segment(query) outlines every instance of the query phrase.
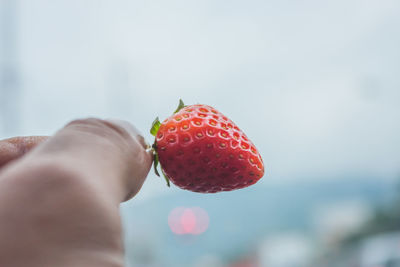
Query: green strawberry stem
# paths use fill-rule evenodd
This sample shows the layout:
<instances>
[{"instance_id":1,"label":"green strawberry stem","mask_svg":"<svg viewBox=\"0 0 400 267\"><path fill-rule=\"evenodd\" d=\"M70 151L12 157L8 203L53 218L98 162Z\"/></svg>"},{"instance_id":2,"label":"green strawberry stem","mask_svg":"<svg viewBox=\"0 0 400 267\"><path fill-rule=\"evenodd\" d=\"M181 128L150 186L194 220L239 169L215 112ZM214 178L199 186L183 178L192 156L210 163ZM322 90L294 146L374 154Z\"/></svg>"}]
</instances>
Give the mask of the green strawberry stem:
<instances>
[{"instance_id":1,"label":"green strawberry stem","mask_svg":"<svg viewBox=\"0 0 400 267\"><path fill-rule=\"evenodd\" d=\"M166 181L168 187L170 187L170 181L166 174L165 173L161 167L161 171Z\"/></svg>"},{"instance_id":2,"label":"green strawberry stem","mask_svg":"<svg viewBox=\"0 0 400 267\"><path fill-rule=\"evenodd\" d=\"M153 158L153 165L155 174L160 177L158 170L159 161L159 157L157 151L157 145L156 140L155 140L152 146ZM158 131L161 125L161 122L160 122L158 117L156 117L152 124L150 131L151 134L156 137ZM174 114L178 112L183 108L185 107L184 103L180 98L179 103L177 109L175 110L173 114ZM161 171L166 181L168 187L170 187L170 182L167 176L163 170L161 164L160 165L161 167Z\"/></svg>"},{"instance_id":3,"label":"green strawberry stem","mask_svg":"<svg viewBox=\"0 0 400 267\"><path fill-rule=\"evenodd\" d=\"M160 175L157 168L158 168L159 160L158 155L159 154L155 152L155 146L154 144L152 148L153 154L153 160L154 164L153 165L155 174L160 177Z\"/></svg>"},{"instance_id":4,"label":"green strawberry stem","mask_svg":"<svg viewBox=\"0 0 400 267\"><path fill-rule=\"evenodd\" d=\"M179 101L179 103L177 108L174 112L174 114L178 112L183 108L185 107L184 103L181 98Z\"/></svg>"}]
</instances>

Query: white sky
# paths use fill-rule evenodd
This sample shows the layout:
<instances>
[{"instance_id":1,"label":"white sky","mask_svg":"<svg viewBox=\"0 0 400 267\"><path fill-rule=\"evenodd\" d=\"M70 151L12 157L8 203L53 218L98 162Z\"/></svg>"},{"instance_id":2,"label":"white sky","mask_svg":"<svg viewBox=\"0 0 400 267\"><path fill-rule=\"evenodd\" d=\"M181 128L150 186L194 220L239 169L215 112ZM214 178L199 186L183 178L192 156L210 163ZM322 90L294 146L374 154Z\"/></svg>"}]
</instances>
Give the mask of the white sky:
<instances>
[{"instance_id":1,"label":"white sky","mask_svg":"<svg viewBox=\"0 0 400 267\"><path fill-rule=\"evenodd\" d=\"M22 130L18 134L50 134L71 119L88 116L117 117L129 120L146 133L155 116L166 117L173 111L180 96L188 103L203 103L212 105L233 119L251 138L262 153L268 172L268 179L297 179L301 177L335 177L346 174L374 175L384 177L396 177L400 172L400 2L396 0L340 0L330 1L308 0L239 1L191 0L116 1L94 0L19 0L19 55L23 87ZM150 179L144 191L151 195L154 189L164 187L163 181Z\"/></svg>"}]
</instances>

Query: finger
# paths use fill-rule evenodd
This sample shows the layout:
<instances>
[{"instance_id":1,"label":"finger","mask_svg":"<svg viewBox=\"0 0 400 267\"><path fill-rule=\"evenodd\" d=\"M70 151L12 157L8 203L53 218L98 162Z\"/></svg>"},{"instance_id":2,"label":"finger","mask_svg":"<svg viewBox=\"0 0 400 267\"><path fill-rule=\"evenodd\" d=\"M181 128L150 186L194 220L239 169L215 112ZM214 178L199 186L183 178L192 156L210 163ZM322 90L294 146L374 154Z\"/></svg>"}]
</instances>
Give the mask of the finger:
<instances>
[{"instance_id":1,"label":"finger","mask_svg":"<svg viewBox=\"0 0 400 267\"><path fill-rule=\"evenodd\" d=\"M123 120L113 119L109 119L106 121L108 121L119 126L123 128L136 140L146 149L150 147L150 145L146 141L143 135L135 126L128 122Z\"/></svg>"},{"instance_id":2,"label":"finger","mask_svg":"<svg viewBox=\"0 0 400 267\"><path fill-rule=\"evenodd\" d=\"M132 165L141 165L134 168L140 171L136 173L136 187L132 187L132 190L128 194L125 201L130 199L136 195L141 188L150 170L152 164L153 158L153 153L150 148L151 147L146 141L142 133L135 126L130 123L126 121L115 119L108 119L107 121L113 124L118 127L122 128L128 132L136 143L141 147L140 151L137 155L135 163L132 161ZM133 176L132 179L135 179Z\"/></svg>"},{"instance_id":3,"label":"finger","mask_svg":"<svg viewBox=\"0 0 400 267\"><path fill-rule=\"evenodd\" d=\"M57 165L61 165L83 179L90 181L107 191L107 195L118 201L125 201L127 197L136 194L140 189L150 169L152 161L151 155L146 149L145 143L141 140L139 131L127 122L115 121L114 122L92 118L73 121L59 131L42 146L25 159L37 162L41 158L56 162Z\"/></svg>"},{"instance_id":4,"label":"finger","mask_svg":"<svg viewBox=\"0 0 400 267\"><path fill-rule=\"evenodd\" d=\"M45 136L29 136L27 137L16 137L8 139L2 140L0 142L0 168L4 166L8 163L19 158L25 154L39 144L43 142L49 138Z\"/></svg>"}]
</instances>

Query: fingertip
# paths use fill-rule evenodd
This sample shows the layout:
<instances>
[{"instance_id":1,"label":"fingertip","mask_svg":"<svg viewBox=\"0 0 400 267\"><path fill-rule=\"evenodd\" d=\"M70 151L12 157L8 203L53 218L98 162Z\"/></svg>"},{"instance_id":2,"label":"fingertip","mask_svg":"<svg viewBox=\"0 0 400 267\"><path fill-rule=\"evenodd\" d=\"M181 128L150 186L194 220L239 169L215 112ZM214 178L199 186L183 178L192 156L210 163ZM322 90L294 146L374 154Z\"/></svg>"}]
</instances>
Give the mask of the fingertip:
<instances>
[{"instance_id":1,"label":"fingertip","mask_svg":"<svg viewBox=\"0 0 400 267\"><path fill-rule=\"evenodd\" d=\"M138 142L143 148L147 149L150 147L151 147L148 142L147 143L143 135L139 129L138 129L132 124L127 121L116 119L108 119L105 121L107 121L122 128L128 132L134 139L138 141Z\"/></svg>"}]
</instances>

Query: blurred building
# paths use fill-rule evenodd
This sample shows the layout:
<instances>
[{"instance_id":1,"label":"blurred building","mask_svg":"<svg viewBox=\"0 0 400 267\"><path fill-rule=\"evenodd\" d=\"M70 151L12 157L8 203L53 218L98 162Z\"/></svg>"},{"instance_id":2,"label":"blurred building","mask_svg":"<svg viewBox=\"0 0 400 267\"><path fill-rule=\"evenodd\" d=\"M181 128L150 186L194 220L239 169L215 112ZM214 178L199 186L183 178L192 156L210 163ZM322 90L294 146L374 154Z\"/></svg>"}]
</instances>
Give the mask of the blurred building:
<instances>
[{"instance_id":1,"label":"blurred building","mask_svg":"<svg viewBox=\"0 0 400 267\"><path fill-rule=\"evenodd\" d=\"M217 255L209 254L205 254L207 255L204 255L198 259L197 259L193 265L193 267L223 267L225 266L223 263L222 259Z\"/></svg>"},{"instance_id":2,"label":"blurred building","mask_svg":"<svg viewBox=\"0 0 400 267\"><path fill-rule=\"evenodd\" d=\"M312 240L308 237L302 234L292 233L283 233L272 237L269 237L263 241L260 245L258 252L258 257L259 267L306 267L311 260L313 256L313 244Z\"/></svg>"},{"instance_id":3,"label":"blurred building","mask_svg":"<svg viewBox=\"0 0 400 267\"><path fill-rule=\"evenodd\" d=\"M257 261L258 260L256 256L255 258L254 255L249 255L249 256L242 258L232 263L229 267L259 267L259 265Z\"/></svg>"},{"instance_id":4,"label":"blurred building","mask_svg":"<svg viewBox=\"0 0 400 267\"><path fill-rule=\"evenodd\" d=\"M373 235L365 238L357 242L343 244L335 250L331 250L325 255L314 262L311 266L322 267L400 267L400 232L388 232L381 234Z\"/></svg>"}]
</instances>

